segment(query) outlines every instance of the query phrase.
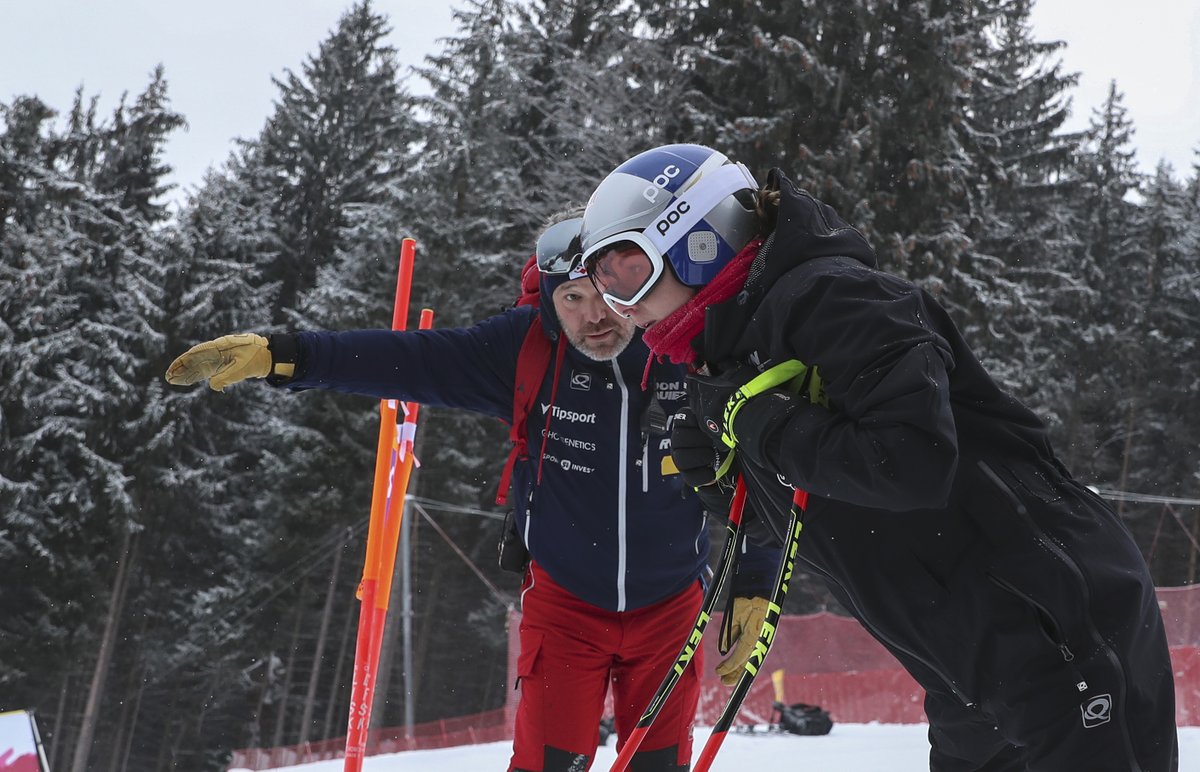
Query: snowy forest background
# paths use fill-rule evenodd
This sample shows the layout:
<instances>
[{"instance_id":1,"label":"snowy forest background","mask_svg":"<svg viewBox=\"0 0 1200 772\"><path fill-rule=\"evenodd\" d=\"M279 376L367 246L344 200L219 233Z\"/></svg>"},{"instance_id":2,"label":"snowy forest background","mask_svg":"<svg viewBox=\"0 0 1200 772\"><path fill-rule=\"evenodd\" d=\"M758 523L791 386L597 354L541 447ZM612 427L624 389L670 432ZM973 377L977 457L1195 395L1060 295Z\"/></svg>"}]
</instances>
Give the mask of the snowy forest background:
<instances>
[{"instance_id":1,"label":"snowy forest background","mask_svg":"<svg viewBox=\"0 0 1200 772\"><path fill-rule=\"evenodd\" d=\"M220 769L230 748L290 744L343 734L378 414L375 400L320 393L292 395L253 383L224 393L168 387L161 376L170 360L191 345L229 332L389 326L400 238L419 240L412 312L432 306L437 327L469 324L512 303L518 272L545 217L585 198L604 173L634 152L669 141L706 142L747 163L760 179L776 164L866 232L886 267L929 286L954 313L995 375L1051 423L1058 451L1079 479L1102 489L1195 499L1200 488L1200 169L1136 171L1130 122L1115 83L1105 104L1071 106L1057 43L1032 39L1028 0L827 3L810 0L470 0L457 15L457 33L417 72L401 72L383 38L391 23L365 3L352 6L309 58L278 80L274 110L256 138L240 143L175 210L167 207L163 142L183 126L162 68L107 116L82 92L70 106L47 105L31 94L0 105L0 658L0 709L35 709L55 769ZM414 524L413 687L417 722L497 708L505 701L506 612L518 579L495 568L496 521L471 512L490 510L506 448L504 426L492 419L424 409L412 492L430 501ZM1196 582L1200 507L1116 501L1163 586ZM381 673L377 725L404 721L400 666ZM792 598L788 612L810 612L828 603L818 589ZM1069 108L1092 113L1088 131L1063 132Z\"/></svg>"}]
</instances>

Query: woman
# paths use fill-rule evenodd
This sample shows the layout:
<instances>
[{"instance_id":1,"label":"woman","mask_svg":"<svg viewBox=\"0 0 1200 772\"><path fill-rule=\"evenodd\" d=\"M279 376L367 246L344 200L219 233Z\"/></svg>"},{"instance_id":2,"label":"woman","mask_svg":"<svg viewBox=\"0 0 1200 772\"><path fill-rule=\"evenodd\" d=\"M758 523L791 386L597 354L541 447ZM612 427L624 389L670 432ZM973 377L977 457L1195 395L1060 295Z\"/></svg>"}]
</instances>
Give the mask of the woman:
<instances>
[{"instance_id":1,"label":"woman","mask_svg":"<svg viewBox=\"0 0 1200 772\"><path fill-rule=\"evenodd\" d=\"M926 690L931 770L1173 770L1177 768L1172 671L1151 577L1136 545L1112 509L1072 478L1052 452L1043 422L989 377L946 312L921 287L877 269L874 253L861 234L775 169L760 192L747 171L710 148L677 144L647 151L625 162L599 184L585 212L582 236L585 268L608 304L646 329L644 339L656 356L690 364L689 412L676 416L672 437L676 464L695 487L717 482L731 451L766 532L779 540L794 487L809 493L799 557L862 624L888 648ZM782 364L802 373L790 387L756 394L740 387L756 375Z\"/></svg>"}]
</instances>

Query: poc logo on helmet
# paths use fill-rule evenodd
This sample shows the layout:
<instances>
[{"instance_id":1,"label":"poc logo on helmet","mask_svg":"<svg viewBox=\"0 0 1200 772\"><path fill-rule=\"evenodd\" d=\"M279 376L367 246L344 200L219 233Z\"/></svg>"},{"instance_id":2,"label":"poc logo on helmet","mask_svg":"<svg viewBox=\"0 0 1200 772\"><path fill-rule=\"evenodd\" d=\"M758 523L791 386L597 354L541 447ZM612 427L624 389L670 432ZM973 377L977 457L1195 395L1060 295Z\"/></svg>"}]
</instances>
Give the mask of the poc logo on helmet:
<instances>
[{"instance_id":1,"label":"poc logo on helmet","mask_svg":"<svg viewBox=\"0 0 1200 772\"><path fill-rule=\"evenodd\" d=\"M691 207L689 203L685 200L680 200L672 207L667 210L664 215L656 224L656 228L660 235L665 235L672 225L678 222L682 214L690 211Z\"/></svg>"},{"instance_id":2,"label":"poc logo on helmet","mask_svg":"<svg viewBox=\"0 0 1200 772\"><path fill-rule=\"evenodd\" d=\"M1112 717L1112 699L1110 694L1103 694L1094 697L1081 705L1082 720L1085 728L1093 728L1109 722Z\"/></svg>"},{"instance_id":3,"label":"poc logo on helmet","mask_svg":"<svg viewBox=\"0 0 1200 772\"><path fill-rule=\"evenodd\" d=\"M643 191L642 195L649 203L655 203L660 191L665 189L675 177L681 173L679 167L673 164L669 164L664 168L662 172L655 176L651 185L646 186Z\"/></svg>"}]
</instances>

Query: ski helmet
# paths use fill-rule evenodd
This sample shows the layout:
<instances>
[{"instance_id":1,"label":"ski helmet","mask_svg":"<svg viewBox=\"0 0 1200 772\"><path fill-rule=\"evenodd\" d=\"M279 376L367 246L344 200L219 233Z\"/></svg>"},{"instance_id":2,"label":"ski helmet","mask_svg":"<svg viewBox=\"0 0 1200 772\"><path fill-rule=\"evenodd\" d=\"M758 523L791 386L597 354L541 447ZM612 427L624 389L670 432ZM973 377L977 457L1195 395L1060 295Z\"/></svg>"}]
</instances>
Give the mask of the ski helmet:
<instances>
[{"instance_id":1,"label":"ski helmet","mask_svg":"<svg viewBox=\"0 0 1200 772\"><path fill-rule=\"evenodd\" d=\"M759 187L745 166L710 148L693 144L674 144L648 150L622 163L599 184L586 206L580 235L584 265L611 308L636 303L655 285L667 261L682 284L697 287L708 283L756 235L758 224L751 195ZM646 255L649 265L641 266L624 282L598 282L595 271L601 257L618 249L634 246Z\"/></svg>"}]
</instances>

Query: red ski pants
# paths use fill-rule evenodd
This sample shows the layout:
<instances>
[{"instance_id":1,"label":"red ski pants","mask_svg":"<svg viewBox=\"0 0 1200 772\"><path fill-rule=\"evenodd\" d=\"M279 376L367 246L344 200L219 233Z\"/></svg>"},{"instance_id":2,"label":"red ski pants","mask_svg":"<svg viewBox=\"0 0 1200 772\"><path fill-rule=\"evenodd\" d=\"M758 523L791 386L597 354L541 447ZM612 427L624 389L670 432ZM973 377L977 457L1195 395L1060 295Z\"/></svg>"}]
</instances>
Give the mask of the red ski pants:
<instances>
[{"instance_id":1,"label":"red ski pants","mask_svg":"<svg viewBox=\"0 0 1200 772\"><path fill-rule=\"evenodd\" d=\"M681 592L649 607L625 612L612 612L584 602L553 582L537 564L531 564L524 578L517 677L520 691L509 772L580 772L590 768L595 755L606 694L611 683L619 748L637 723L691 631L703 598L699 581ZM631 767L663 770L686 769L691 759L692 732L699 693L699 675L704 653L698 650L644 739Z\"/></svg>"}]
</instances>

